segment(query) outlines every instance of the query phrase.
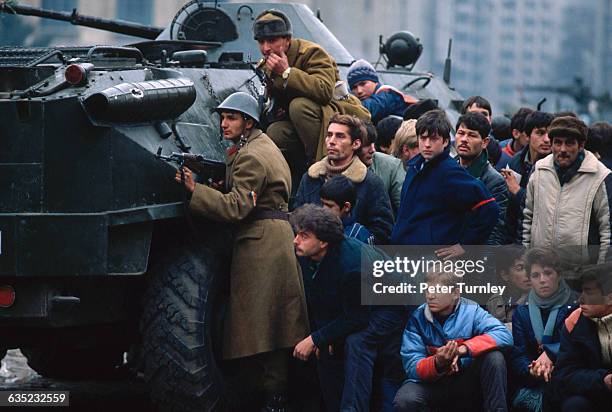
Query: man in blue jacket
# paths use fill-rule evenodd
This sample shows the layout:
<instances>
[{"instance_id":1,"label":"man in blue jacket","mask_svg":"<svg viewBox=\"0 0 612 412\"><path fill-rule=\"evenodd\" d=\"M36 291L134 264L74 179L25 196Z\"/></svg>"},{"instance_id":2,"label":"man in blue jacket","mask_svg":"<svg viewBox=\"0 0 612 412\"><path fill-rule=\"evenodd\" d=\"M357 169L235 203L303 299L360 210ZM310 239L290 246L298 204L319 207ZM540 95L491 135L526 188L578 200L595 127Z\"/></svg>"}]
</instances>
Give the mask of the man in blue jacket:
<instances>
[{"instance_id":1,"label":"man in blue jacket","mask_svg":"<svg viewBox=\"0 0 612 412\"><path fill-rule=\"evenodd\" d=\"M347 76L349 87L354 95L361 100L362 105L371 113L371 120L375 125L384 118L391 115L402 116L408 106L417 102L417 100L410 96L405 94L391 86L380 84L377 72L371 64L361 59L354 62L350 67Z\"/></svg>"},{"instance_id":2,"label":"man in blue jacket","mask_svg":"<svg viewBox=\"0 0 612 412\"><path fill-rule=\"evenodd\" d=\"M460 297L456 274L449 272L431 272L426 275L426 303L420 306L411 316L404 331L401 352L402 361L408 379L399 390L394 401L394 411L399 412L430 410L477 410L479 406L475 401L480 399L484 411L507 411L506 390L507 383L505 359L500 350L511 348L513 343L512 336L505 326L474 302Z\"/></svg>"},{"instance_id":3,"label":"man in blue jacket","mask_svg":"<svg viewBox=\"0 0 612 412\"><path fill-rule=\"evenodd\" d=\"M362 163L357 155L362 145L362 137L366 132L361 120L354 116L335 114L330 121L325 142L328 155L320 161L311 166L302 178L293 203L293 209L308 203L322 205L319 193L320 189L327 180L336 175L343 175L354 184L357 192L357 199L351 210L352 217L367 228L374 236L374 243L379 244L387 244L393 224L393 215L390 200L381 179L377 176Z\"/></svg>"},{"instance_id":4,"label":"man in blue jacket","mask_svg":"<svg viewBox=\"0 0 612 412\"><path fill-rule=\"evenodd\" d=\"M293 212L290 219L296 233L294 244L302 268L311 324L312 333L295 346L294 353L295 358L305 361L314 353L317 358L317 368L323 396L328 411L368 411L369 407L374 365L379 358L383 371L383 399L387 393L389 406L403 376L399 354L399 344L407 313L403 307L373 307L361 305L361 277L362 257L367 262L389 258L382 252L353 238L344 238L341 220L326 208L308 204Z\"/></svg>"},{"instance_id":5,"label":"man in blue jacket","mask_svg":"<svg viewBox=\"0 0 612 412\"><path fill-rule=\"evenodd\" d=\"M484 244L489 237L498 220L499 208L494 198L481 181L473 177L453 159L449 155L450 134L451 126L443 110L433 110L426 113L419 118L416 125L420 154L409 160L406 177L402 189L402 197L396 221L391 237L391 244L400 245L446 245L437 251L438 257L445 258L460 256L465 252L460 245L475 245Z\"/></svg>"},{"instance_id":6,"label":"man in blue jacket","mask_svg":"<svg viewBox=\"0 0 612 412\"><path fill-rule=\"evenodd\" d=\"M561 341L556 366L552 375L552 391L555 404L563 412L603 411L608 409L612 403L612 285L611 268L609 263L590 270L582 276L582 293L580 297L580 308L576 309L565 321L565 325L561 332Z\"/></svg>"}]
</instances>

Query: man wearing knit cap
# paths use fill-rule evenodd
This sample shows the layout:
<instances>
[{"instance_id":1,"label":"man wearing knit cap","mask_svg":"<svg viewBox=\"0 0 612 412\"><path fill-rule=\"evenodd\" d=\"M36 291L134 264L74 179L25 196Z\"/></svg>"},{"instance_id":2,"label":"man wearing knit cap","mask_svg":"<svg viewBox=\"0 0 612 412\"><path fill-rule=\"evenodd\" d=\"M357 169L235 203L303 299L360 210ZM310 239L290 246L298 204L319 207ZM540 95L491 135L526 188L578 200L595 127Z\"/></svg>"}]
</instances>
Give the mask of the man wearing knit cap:
<instances>
[{"instance_id":1,"label":"man wearing knit cap","mask_svg":"<svg viewBox=\"0 0 612 412\"><path fill-rule=\"evenodd\" d=\"M364 107L368 109L372 116L372 121L375 125L382 119L390 115L403 116L404 112L408 106L416 102L415 99L388 85L382 85L379 81L378 73L370 63L362 59L356 61L350 66L347 77L348 84L354 95L360 99Z\"/></svg>"},{"instance_id":2,"label":"man wearing knit cap","mask_svg":"<svg viewBox=\"0 0 612 412\"><path fill-rule=\"evenodd\" d=\"M321 46L305 40L292 37L293 33L291 22L285 14L275 9L265 11L258 16L253 26L254 38L258 43L265 63L262 67L266 77L267 96L271 102L266 109L267 133L281 150L290 165L293 177L299 178L308 164L321 159L326 155L324 140L328 122L334 113L342 113L353 114L365 119L369 119L369 113L360 104L358 100L347 92L341 92L342 88L336 62Z\"/></svg>"},{"instance_id":3,"label":"man wearing knit cap","mask_svg":"<svg viewBox=\"0 0 612 412\"><path fill-rule=\"evenodd\" d=\"M548 135L552 143L552 153L536 163L527 186L525 207L523 211L523 242L525 246L545 247L563 251L568 260L575 263L582 263L599 260L601 263L605 258L611 241L612 191L612 174L591 152L584 149L588 131L587 126L578 118L566 116L554 119L549 128ZM600 246L597 256L589 256L588 244Z\"/></svg>"}]
</instances>

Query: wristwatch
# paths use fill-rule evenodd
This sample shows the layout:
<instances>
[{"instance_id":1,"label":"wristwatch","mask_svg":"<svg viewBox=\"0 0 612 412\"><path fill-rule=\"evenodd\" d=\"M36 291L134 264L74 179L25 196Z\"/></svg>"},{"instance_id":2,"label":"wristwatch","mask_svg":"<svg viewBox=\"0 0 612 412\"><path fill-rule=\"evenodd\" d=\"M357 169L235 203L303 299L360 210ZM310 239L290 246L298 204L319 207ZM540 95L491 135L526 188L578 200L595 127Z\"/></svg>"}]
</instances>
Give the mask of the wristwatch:
<instances>
[{"instance_id":1,"label":"wristwatch","mask_svg":"<svg viewBox=\"0 0 612 412\"><path fill-rule=\"evenodd\" d=\"M283 71L282 75L281 75L283 80L287 80L289 76L291 68L290 67L288 68Z\"/></svg>"}]
</instances>

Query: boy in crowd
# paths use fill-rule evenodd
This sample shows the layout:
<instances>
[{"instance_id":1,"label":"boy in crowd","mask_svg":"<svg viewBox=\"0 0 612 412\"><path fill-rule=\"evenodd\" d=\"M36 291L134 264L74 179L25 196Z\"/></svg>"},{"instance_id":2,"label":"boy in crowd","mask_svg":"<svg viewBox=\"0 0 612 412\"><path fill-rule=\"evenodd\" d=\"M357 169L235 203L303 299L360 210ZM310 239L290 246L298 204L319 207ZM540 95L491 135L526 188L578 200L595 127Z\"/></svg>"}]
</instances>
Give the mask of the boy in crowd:
<instances>
[{"instance_id":1,"label":"boy in crowd","mask_svg":"<svg viewBox=\"0 0 612 412\"><path fill-rule=\"evenodd\" d=\"M499 143L503 151L512 157L522 150L529 142L529 135L525 133L525 121L527 116L533 112L533 110L526 107L521 107L512 117L510 123L512 138Z\"/></svg>"},{"instance_id":2,"label":"boy in crowd","mask_svg":"<svg viewBox=\"0 0 612 412\"><path fill-rule=\"evenodd\" d=\"M372 245L374 241L374 237L369 230L355 220L351 213L351 210L356 201L356 192L354 184L343 175L337 175L325 182L319 191L322 204L341 219L344 229L345 236L349 238L355 238L364 243Z\"/></svg>"},{"instance_id":3,"label":"boy in crowd","mask_svg":"<svg viewBox=\"0 0 612 412\"><path fill-rule=\"evenodd\" d=\"M362 138L362 146L358 154L359 159L376 175L382 180L385 188L389 196L393 210L394 217L400 205L402 185L405 178L405 170L400 160L391 155L375 151L375 144L377 140L377 131L375 126L370 122L363 122L367 133Z\"/></svg>"},{"instance_id":4,"label":"boy in crowd","mask_svg":"<svg viewBox=\"0 0 612 412\"><path fill-rule=\"evenodd\" d=\"M474 302L461 297L457 285L458 277L452 272L428 273L425 278L427 284L426 303L422 305L412 314L404 331L401 354L407 379L398 392L394 401L395 411L399 412L443 408L450 410L474 410L481 405L474 405L475 399L481 400L482 407L488 411L506 411L506 366L504 357L500 351L511 347L513 343L511 334L502 324Z\"/></svg>"},{"instance_id":5,"label":"boy in crowd","mask_svg":"<svg viewBox=\"0 0 612 412\"><path fill-rule=\"evenodd\" d=\"M376 126L377 134L376 147L377 151L387 154L391 155L391 147L397 132L402 123L402 119L396 116L389 116L379 122Z\"/></svg>"},{"instance_id":6,"label":"boy in crowd","mask_svg":"<svg viewBox=\"0 0 612 412\"><path fill-rule=\"evenodd\" d=\"M528 251L525 258L527 272L530 277L532 288L528 295L527 302L516 309L512 318L512 331L514 342L511 358L511 374L516 378L513 383L519 388L513 400L513 406L522 410L540 411L543 406L543 395L556 363L559 346L561 329L565 318L576 308L577 294L563 281L560 259L552 250L535 248Z\"/></svg>"},{"instance_id":7,"label":"boy in crowd","mask_svg":"<svg viewBox=\"0 0 612 412\"><path fill-rule=\"evenodd\" d=\"M392 143L391 150L391 154L400 160L405 170L408 161L419 154L419 146L416 134L416 119L409 119L411 120L404 121L396 133L396 137Z\"/></svg>"},{"instance_id":8,"label":"boy in crowd","mask_svg":"<svg viewBox=\"0 0 612 412\"><path fill-rule=\"evenodd\" d=\"M317 356L317 369L323 397L328 411L348 410L367 411L370 399L374 364L380 353L391 354L382 364L386 377L392 382L402 380L397 371L401 374L401 362L399 358L399 345L401 333L406 317L403 307L371 307L361 304L361 274L362 256L367 260L381 260L389 259L382 252L355 239L345 237L340 219L327 209L313 204L306 204L293 212L290 219L296 233L294 246L302 268L311 323L312 333L294 347L294 356L306 362L313 353ZM383 391L383 398L387 392L389 405L396 391Z\"/></svg>"},{"instance_id":9,"label":"boy in crowd","mask_svg":"<svg viewBox=\"0 0 612 412\"><path fill-rule=\"evenodd\" d=\"M490 104L488 100L481 96L469 96L464 102L462 106L461 113L463 115L469 112L477 112L483 115L486 119L490 125L492 118L492 109Z\"/></svg>"},{"instance_id":10,"label":"boy in crowd","mask_svg":"<svg viewBox=\"0 0 612 412\"><path fill-rule=\"evenodd\" d=\"M580 297L580 308L576 309L566 320L561 332L561 341L555 369L552 376L552 391L556 405L564 412L606 411L612 402L612 268L608 263L585 272L582 278L582 293Z\"/></svg>"},{"instance_id":11,"label":"boy in crowd","mask_svg":"<svg viewBox=\"0 0 612 412\"><path fill-rule=\"evenodd\" d=\"M534 111L525 118L525 132L529 138L528 143L522 150L512 157L508 164L508 168L513 170L502 169L500 173L504 176L510 195L507 216L508 231L510 243L521 243L523 228L523 210L525 203L527 184L533 170L533 165L539 160L551 153L552 149L550 140L548 136L548 129L553 119L553 114L538 111ZM512 171L516 172L521 176L519 182Z\"/></svg>"},{"instance_id":12,"label":"boy in crowd","mask_svg":"<svg viewBox=\"0 0 612 412\"><path fill-rule=\"evenodd\" d=\"M503 294L494 294L488 301L486 305L487 310L495 317L507 326L511 328L512 316L517 306L525 303L527 299L527 295L531 287L531 283L525 269L525 264L524 257L525 249L519 245L507 245L496 254L496 268L500 279L504 281L507 286Z\"/></svg>"},{"instance_id":13,"label":"boy in crowd","mask_svg":"<svg viewBox=\"0 0 612 412\"><path fill-rule=\"evenodd\" d=\"M363 164L358 156L362 146L362 140L366 132L362 121L355 116L341 115L336 115L331 118L325 142L328 155L320 161L312 165L302 177L300 184L293 202L293 209L308 203L321 205L319 191L321 187L327 180L336 175L343 175L353 182L358 198L352 208L352 215L373 234L376 244L387 244L393 224L393 212L389 198L382 180Z\"/></svg>"},{"instance_id":14,"label":"boy in crowd","mask_svg":"<svg viewBox=\"0 0 612 412\"><path fill-rule=\"evenodd\" d=\"M450 155L450 136L451 126L445 113L441 110L433 110L424 114L417 120L416 127L420 153L409 161L402 191L402 197L391 239L391 244L400 245L445 245L436 251L439 258L449 258L462 255L465 251L461 245L474 245L483 244L489 237L498 219L499 209L495 199L481 181L471 176Z\"/></svg>"},{"instance_id":15,"label":"boy in crowd","mask_svg":"<svg viewBox=\"0 0 612 412\"><path fill-rule=\"evenodd\" d=\"M348 85L354 95L361 100L362 104L371 114L374 125L384 118L391 115L402 116L407 107L418 100L406 94L391 86L381 84L379 80L378 74L372 65L367 61L360 59L351 64L347 76Z\"/></svg>"}]
</instances>

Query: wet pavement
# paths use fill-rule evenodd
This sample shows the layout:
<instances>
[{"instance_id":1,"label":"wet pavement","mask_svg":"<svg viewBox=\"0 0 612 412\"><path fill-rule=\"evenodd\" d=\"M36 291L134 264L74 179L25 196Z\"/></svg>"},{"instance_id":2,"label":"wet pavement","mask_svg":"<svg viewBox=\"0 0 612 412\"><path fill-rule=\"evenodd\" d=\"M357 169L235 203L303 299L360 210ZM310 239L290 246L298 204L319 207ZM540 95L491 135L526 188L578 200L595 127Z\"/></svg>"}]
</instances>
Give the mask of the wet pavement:
<instances>
[{"instance_id":1,"label":"wet pavement","mask_svg":"<svg viewBox=\"0 0 612 412\"><path fill-rule=\"evenodd\" d=\"M92 412L113 410L117 411L154 412L155 408L148 401L147 391L143 381L136 377L129 377L118 380L90 381L72 381L49 379L42 377L28 367L26 359L19 350L9 350L3 360L0 369L0 391L70 391L70 407L41 407L29 408L23 407L15 408L1 407L2 410L15 410L20 412L28 410L37 411L85 411Z\"/></svg>"}]
</instances>

